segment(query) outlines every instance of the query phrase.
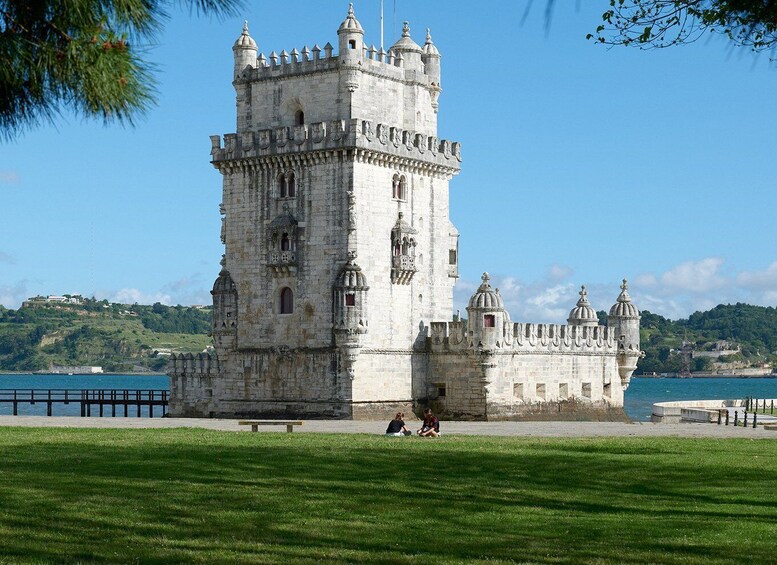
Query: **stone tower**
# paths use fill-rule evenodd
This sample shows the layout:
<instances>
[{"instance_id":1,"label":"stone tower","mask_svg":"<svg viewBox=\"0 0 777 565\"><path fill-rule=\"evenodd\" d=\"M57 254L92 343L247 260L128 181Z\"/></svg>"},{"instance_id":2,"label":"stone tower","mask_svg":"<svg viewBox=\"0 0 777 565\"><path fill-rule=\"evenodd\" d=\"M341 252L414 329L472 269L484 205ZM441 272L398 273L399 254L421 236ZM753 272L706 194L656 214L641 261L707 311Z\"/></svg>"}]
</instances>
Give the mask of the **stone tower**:
<instances>
[{"instance_id":1,"label":"stone tower","mask_svg":"<svg viewBox=\"0 0 777 565\"><path fill-rule=\"evenodd\" d=\"M338 54L330 43L264 55L248 32L247 23L233 48L237 116L236 133L212 137L212 163L223 176L222 235L225 251L222 271L212 294L219 314L213 319L219 374L203 384L207 391L195 404L180 406L180 413L287 414L350 417L365 412L385 414L412 405L413 350L425 345L426 328L432 320L450 318L454 283L458 275L458 233L449 221L449 179L459 171L460 146L436 137L441 58L428 33L424 48L414 42L406 21L400 40L386 52L365 43L365 33L351 8L337 31Z\"/></svg>"},{"instance_id":2,"label":"stone tower","mask_svg":"<svg viewBox=\"0 0 777 565\"><path fill-rule=\"evenodd\" d=\"M211 161L222 177L222 267L212 289L214 354L176 355L171 357L171 416L385 418L399 411L419 413L426 405L446 419L622 418L623 394L639 357L639 315L624 286L606 326L601 326L584 287L566 325L513 322L498 289L492 288L487 273L466 307L468 320L452 319L453 286L458 276L458 232L449 219L449 180L460 171L461 145L437 138L437 117L441 87L441 56L428 30L423 48L414 41L407 21L397 42L386 52L369 44L351 6L337 31L337 54L331 43L262 54L245 26L233 47L237 121L235 133L211 137Z\"/></svg>"},{"instance_id":3,"label":"stone tower","mask_svg":"<svg viewBox=\"0 0 777 565\"><path fill-rule=\"evenodd\" d=\"M607 322L608 326L613 328L618 345L617 353L618 367L622 385L625 391L628 387L631 376L636 369L638 360L645 355L640 348L640 312L632 302L628 290L628 280L623 279L621 290L616 302L610 309Z\"/></svg>"}]
</instances>

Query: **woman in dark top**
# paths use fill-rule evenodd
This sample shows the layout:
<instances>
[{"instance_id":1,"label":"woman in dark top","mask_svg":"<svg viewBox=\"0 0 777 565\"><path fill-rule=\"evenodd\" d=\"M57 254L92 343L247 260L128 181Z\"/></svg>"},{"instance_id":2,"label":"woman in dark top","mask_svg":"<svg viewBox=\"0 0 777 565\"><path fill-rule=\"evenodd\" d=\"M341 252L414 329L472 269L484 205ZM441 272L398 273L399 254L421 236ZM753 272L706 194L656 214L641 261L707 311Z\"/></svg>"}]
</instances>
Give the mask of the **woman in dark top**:
<instances>
[{"instance_id":1,"label":"woman in dark top","mask_svg":"<svg viewBox=\"0 0 777 565\"><path fill-rule=\"evenodd\" d=\"M405 414L398 412L393 420L389 422L389 424L386 431L386 435L397 436L409 435L412 433L407 428L403 419Z\"/></svg>"},{"instance_id":2,"label":"woman in dark top","mask_svg":"<svg viewBox=\"0 0 777 565\"><path fill-rule=\"evenodd\" d=\"M433 414L430 408L426 408L424 411L424 420L422 426L417 432L420 437L439 437L440 433L439 425L439 421Z\"/></svg>"}]
</instances>

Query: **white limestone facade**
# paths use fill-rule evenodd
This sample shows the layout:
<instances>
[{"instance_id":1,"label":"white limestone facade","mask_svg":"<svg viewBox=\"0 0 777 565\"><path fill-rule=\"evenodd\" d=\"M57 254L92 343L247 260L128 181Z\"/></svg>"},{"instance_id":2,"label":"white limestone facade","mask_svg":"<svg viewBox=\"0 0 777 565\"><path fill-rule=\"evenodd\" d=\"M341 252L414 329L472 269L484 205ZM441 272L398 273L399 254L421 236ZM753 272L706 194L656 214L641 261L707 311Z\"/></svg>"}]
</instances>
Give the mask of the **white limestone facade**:
<instances>
[{"instance_id":1,"label":"white limestone facade","mask_svg":"<svg viewBox=\"0 0 777 565\"><path fill-rule=\"evenodd\" d=\"M461 144L437 138L442 59L428 32L423 48L412 40L407 22L401 38L386 52L364 44L364 32L351 9L337 32L337 55L332 44L263 55L245 28L233 47L237 119L236 133L210 137L212 163L222 176L222 269L213 287L215 355L178 355L171 359L171 416L385 418L397 411L418 412L429 404L443 417L478 419L538 417L560 411L575 417L622 409L624 392L639 355L639 314L624 288L604 328L583 293L566 326L512 323L497 290L491 288L487 274L468 306L468 319L451 321L454 285L458 277L458 232L449 217L449 181L460 171Z\"/></svg>"}]
</instances>

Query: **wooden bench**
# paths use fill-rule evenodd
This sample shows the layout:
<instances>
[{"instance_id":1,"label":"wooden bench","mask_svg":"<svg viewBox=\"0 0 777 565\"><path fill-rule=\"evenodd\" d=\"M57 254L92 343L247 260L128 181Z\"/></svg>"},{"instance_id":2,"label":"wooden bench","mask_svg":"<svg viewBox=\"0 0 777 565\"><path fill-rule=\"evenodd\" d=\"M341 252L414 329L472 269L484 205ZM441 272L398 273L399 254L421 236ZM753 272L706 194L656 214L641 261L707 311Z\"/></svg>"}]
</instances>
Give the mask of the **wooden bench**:
<instances>
[{"instance_id":1,"label":"wooden bench","mask_svg":"<svg viewBox=\"0 0 777 565\"><path fill-rule=\"evenodd\" d=\"M304 423L301 421L267 420L243 420L238 422L239 425L251 425L251 432L258 432L258 427L268 425L286 425L288 434L289 433L293 432L293 426L300 426Z\"/></svg>"}]
</instances>

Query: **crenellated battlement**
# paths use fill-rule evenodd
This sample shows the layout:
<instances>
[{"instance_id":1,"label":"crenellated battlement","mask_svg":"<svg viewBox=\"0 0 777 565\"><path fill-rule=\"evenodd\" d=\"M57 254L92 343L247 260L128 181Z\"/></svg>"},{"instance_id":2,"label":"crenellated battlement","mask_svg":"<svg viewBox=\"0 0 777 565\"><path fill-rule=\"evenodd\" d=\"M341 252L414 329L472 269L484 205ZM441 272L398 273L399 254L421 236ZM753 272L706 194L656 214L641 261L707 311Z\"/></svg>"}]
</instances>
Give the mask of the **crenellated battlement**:
<instances>
[{"instance_id":1,"label":"crenellated battlement","mask_svg":"<svg viewBox=\"0 0 777 565\"><path fill-rule=\"evenodd\" d=\"M512 352L548 352L559 353L572 352L577 353L581 352L616 355L617 350L617 339L612 329L604 326L587 327L568 325L524 323L513 323L511 335L497 336L495 351ZM480 345L472 341L473 332L468 330L467 321L455 322L431 322L429 342L432 352L440 352L473 350ZM486 332L495 330L495 328L481 328Z\"/></svg>"},{"instance_id":2,"label":"crenellated battlement","mask_svg":"<svg viewBox=\"0 0 777 565\"><path fill-rule=\"evenodd\" d=\"M334 120L294 126L282 126L271 129L226 134L222 137L217 135L210 136L212 163L218 168L221 163L235 160L306 152L349 148L373 150L405 159L412 159L443 167L451 174L457 174L462 159L460 143L434 137L381 123L375 124L371 120L352 119L348 120Z\"/></svg>"},{"instance_id":3,"label":"crenellated battlement","mask_svg":"<svg viewBox=\"0 0 777 565\"><path fill-rule=\"evenodd\" d=\"M207 353L200 353L196 355L189 353L185 354L172 355L168 363L167 373L173 376L209 376L218 374L219 370L219 363L218 358Z\"/></svg>"}]
</instances>

